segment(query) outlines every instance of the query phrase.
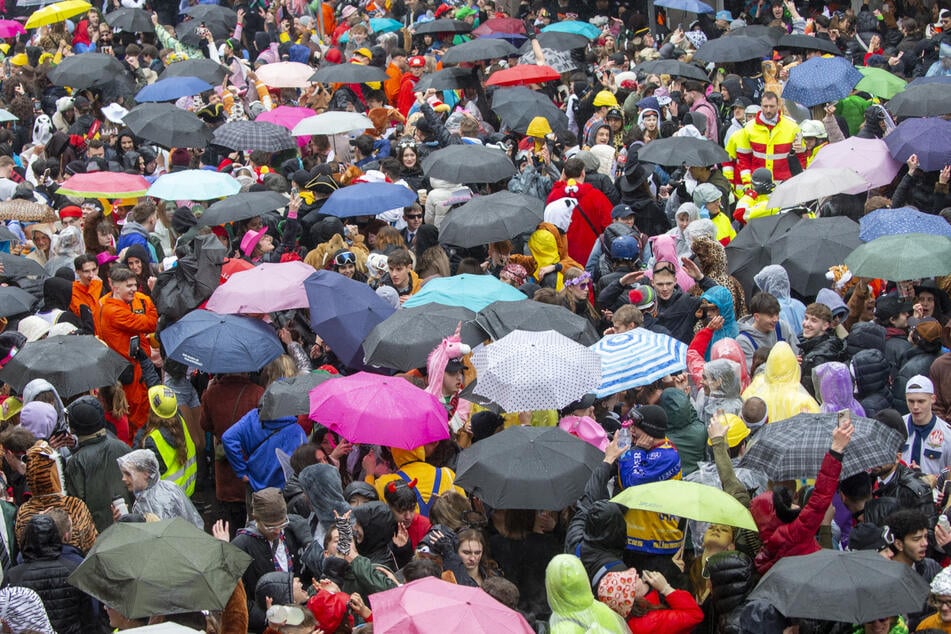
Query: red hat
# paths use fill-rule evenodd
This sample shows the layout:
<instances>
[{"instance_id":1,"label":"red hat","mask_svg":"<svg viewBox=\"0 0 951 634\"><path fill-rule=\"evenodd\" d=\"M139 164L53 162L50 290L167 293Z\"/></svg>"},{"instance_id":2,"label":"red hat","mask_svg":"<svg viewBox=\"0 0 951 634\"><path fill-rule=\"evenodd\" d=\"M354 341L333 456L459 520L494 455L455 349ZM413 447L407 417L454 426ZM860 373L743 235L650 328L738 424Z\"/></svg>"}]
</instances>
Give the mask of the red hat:
<instances>
[{"instance_id":1,"label":"red hat","mask_svg":"<svg viewBox=\"0 0 951 634\"><path fill-rule=\"evenodd\" d=\"M353 618L348 612L349 595L343 592L333 593L321 588L317 594L310 598L307 603L307 607L312 613L320 629L326 632L336 632L346 617L352 626Z\"/></svg>"},{"instance_id":2,"label":"red hat","mask_svg":"<svg viewBox=\"0 0 951 634\"><path fill-rule=\"evenodd\" d=\"M426 66L426 59L422 56L411 56L407 61L409 67L414 68L421 68Z\"/></svg>"},{"instance_id":3,"label":"red hat","mask_svg":"<svg viewBox=\"0 0 951 634\"><path fill-rule=\"evenodd\" d=\"M451 10L451 8L448 4L444 3L438 7L434 13L434 18L438 19L445 14Z\"/></svg>"},{"instance_id":4,"label":"red hat","mask_svg":"<svg viewBox=\"0 0 951 634\"><path fill-rule=\"evenodd\" d=\"M219 238L226 239L230 240L230 237L226 229L222 226L220 225L212 227L212 233Z\"/></svg>"},{"instance_id":5,"label":"red hat","mask_svg":"<svg viewBox=\"0 0 951 634\"><path fill-rule=\"evenodd\" d=\"M343 61L343 57L341 51L337 48L333 47L335 48L331 48L325 53L324 58L328 62L334 64L338 64Z\"/></svg>"},{"instance_id":6,"label":"red hat","mask_svg":"<svg viewBox=\"0 0 951 634\"><path fill-rule=\"evenodd\" d=\"M80 207L74 205L70 205L62 208L59 212L59 216L61 220L67 218L82 218L82 211Z\"/></svg>"}]
</instances>

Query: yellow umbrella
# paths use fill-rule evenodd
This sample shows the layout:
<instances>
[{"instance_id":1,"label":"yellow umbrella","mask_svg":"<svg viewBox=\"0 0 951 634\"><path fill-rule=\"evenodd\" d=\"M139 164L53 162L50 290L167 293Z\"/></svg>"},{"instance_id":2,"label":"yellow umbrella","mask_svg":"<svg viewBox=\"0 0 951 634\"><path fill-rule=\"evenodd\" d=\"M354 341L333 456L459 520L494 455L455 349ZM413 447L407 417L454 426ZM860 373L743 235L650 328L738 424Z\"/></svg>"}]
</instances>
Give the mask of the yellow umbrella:
<instances>
[{"instance_id":1,"label":"yellow umbrella","mask_svg":"<svg viewBox=\"0 0 951 634\"><path fill-rule=\"evenodd\" d=\"M25 24L25 28L29 29L47 25L63 21L71 17L82 14L92 9L92 5L84 0L64 0L64 1L49 5L34 12Z\"/></svg>"}]
</instances>

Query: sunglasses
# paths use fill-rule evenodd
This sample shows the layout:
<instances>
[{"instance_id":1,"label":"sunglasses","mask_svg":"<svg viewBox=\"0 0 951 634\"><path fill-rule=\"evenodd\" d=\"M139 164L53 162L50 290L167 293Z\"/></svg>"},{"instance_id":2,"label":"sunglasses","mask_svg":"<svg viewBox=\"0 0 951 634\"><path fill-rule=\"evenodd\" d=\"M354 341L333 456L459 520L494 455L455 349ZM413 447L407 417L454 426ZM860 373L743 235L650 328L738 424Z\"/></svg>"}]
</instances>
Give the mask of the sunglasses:
<instances>
[{"instance_id":1,"label":"sunglasses","mask_svg":"<svg viewBox=\"0 0 951 634\"><path fill-rule=\"evenodd\" d=\"M404 216L407 219L419 219L423 218L423 214L409 214Z\"/></svg>"},{"instance_id":2,"label":"sunglasses","mask_svg":"<svg viewBox=\"0 0 951 634\"><path fill-rule=\"evenodd\" d=\"M355 264L356 262L355 255L351 252L345 252L337 255L334 259L334 264L338 266L342 266L348 264Z\"/></svg>"}]
</instances>

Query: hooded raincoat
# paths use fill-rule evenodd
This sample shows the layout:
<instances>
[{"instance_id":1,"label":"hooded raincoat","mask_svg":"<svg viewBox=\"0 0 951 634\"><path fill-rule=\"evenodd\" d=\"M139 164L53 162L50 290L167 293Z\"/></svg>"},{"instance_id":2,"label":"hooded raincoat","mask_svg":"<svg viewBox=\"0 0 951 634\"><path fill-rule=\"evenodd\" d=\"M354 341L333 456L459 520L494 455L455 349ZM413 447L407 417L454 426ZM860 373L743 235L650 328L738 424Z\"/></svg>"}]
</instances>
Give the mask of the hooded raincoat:
<instances>
[{"instance_id":1,"label":"hooded raincoat","mask_svg":"<svg viewBox=\"0 0 951 634\"><path fill-rule=\"evenodd\" d=\"M455 474L452 470L446 467L437 468L425 461L425 451L422 446L411 450L393 448L392 453L397 469L396 473L382 476L375 481L375 487L380 499L384 499L385 488L388 483L401 480L408 482L414 479L418 480L415 489L417 497L417 512L421 515L428 518L430 508L433 502L433 496L453 491L465 496L464 490L454 484Z\"/></svg>"},{"instance_id":2,"label":"hooded raincoat","mask_svg":"<svg viewBox=\"0 0 951 634\"><path fill-rule=\"evenodd\" d=\"M785 269L779 265L772 264L765 267L754 276L754 282L757 288L776 297L780 305L780 318L788 323L797 336L802 336L802 325L805 314L805 307L801 301L791 297L791 289L788 275Z\"/></svg>"},{"instance_id":3,"label":"hooded raincoat","mask_svg":"<svg viewBox=\"0 0 951 634\"><path fill-rule=\"evenodd\" d=\"M704 391L698 393L696 403L697 412L703 424L708 424L719 408L730 414L740 415L744 401L740 398L741 390L740 367L735 361L727 359L720 359L706 363L704 373L719 385L707 395Z\"/></svg>"},{"instance_id":4,"label":"hooded raincoat","mask_svg":"<svg viewBox=\"0 0 951 634\"><path fill-rule=\"evenodd\" d=\"M539 270L546 266L555 265L561 262L556 241L550 232L543 229L537 229L530 237L528 241L528 247L535 261L536 265L534 276L540 286L552 287L557 291L563 290L564 286L563 273L558 271L550 273L543 278L539 276Z\"/></svg>"},{"instance_id":5,"label":"hooded raincoat","mask_svg":"<svg viewBox=\"0 0 951 634\"><path fill-rule=\"evenodd\" d=\"M585 569L580 560L573 555L561 554L553 558L547 567L545 583L549 604L553 612L549 622L551 634L625 634L631 631L622 618L607 606L594 598Z\"/></svg>"},{"instance_id":6,"label":"hooded raincoat","mask_svg":"<svg viewBox=\"0 0 951 634\"><path fill-rule=\"evenodd\" d=\"M653 271L658 263L665 262L672 264L675 268L676 281L682 291L688 292L696 285L696 281L687 274L680 261L681 256L678 239L670 234L664 234L650 238L655 263L644 272L648 280L653 280Z\"/></svg>"},{"instance_id":7,"label":"hooded raincoat","mask_svg":"<svg viewBox=\"0 0 951 634\"><path fill-rule=\"evenodd\" d=\"M847 365L839 362L828 362L815 367L816 393L820 395L822 413L834 413L842 409L849 409L855 416L865 416L864 407L853 397L854 389L851 374Z\"/></svg>"},{"instance_id":8,"label":"hooded raincoat","mask_svg":"<svg viewBox=\"0 0 951 634\"><path fill-rule=\"evenodd\" d=\"M795 354L787 342L779 342L772 349L765 364L765 371L756 375L749 386L742 394L743 400L755 396L763 399L766 404L770 421L774 422L786 419L801 413L820 413L819 405L800 384L800 369Z\"/></svg>"},{"instance_id":9,"label":"hooded raincoat","mask_svg":"<svg viewBox=\"0 0 951 634\"><path fill-rule=\"evenodd\" d=\"M135 500L131 509L133 513L152 513L160 519L170 519L174 517L180 517L190 522L200 529L204 531L204 520L190 500L174 482L161 480L158 462L153 452L146 449L133 451L117 459L120 469L135 470L148 474L147 488L134 492Z\"/></svg>"},{"instance_id":10,"label":"hooded raincoat","mask_svg":"<svg viewBox=\"0 0 951 634\"><path fill-rule=\"evenodd\" d=\"M667 437L676 448L680 457L682 472L684 476L698 469L698 463L704 459L707 439L706 429L697 414L687 395L683 390L676 388L667 388L662 392L659 403L667 414L668 420Z\"/></svg>"}]
</instances>

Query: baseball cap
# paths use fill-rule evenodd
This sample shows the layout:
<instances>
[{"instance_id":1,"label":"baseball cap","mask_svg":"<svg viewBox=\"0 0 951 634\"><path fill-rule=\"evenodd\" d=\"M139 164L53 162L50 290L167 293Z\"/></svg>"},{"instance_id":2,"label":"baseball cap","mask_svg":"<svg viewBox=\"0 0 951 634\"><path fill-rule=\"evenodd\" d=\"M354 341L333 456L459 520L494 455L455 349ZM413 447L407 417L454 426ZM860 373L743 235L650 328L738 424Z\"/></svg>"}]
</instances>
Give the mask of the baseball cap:
<instances>
[{"instance_id":1,"label":"baseball cap","mask_svg":"<svg viewBox=\"0 0 951 634\"><path fill-rule=\"evenodd\" d=\"M618 204L613 208L611 212L611 217L613 221L618 219L625 218L635 215L634 211L629 205L623 204Z\"/></svg>"},{"instance_id":2,"label":"baseball cap","mask_svg":"<svg viewBox=\"0 0 951 634\"><path fill-rule=\"evenodd\" d=\"M612 108L607 111L606 118L609 119L614 118L623 120L623 115L622 111L618 108Z\"/></svg>"},{"instance_id":3,"label":"baseball cap","mask_svg":"<svg viewBox=\"0 0 951 634\"><path fill-rule=\"evenodd\" d=\"M407 61L409 67L414 68L420 68L425 67L426 62L424 57L420 56L411 56Z\"/></svg>"},{"instance_id":4,"label":"baseball cap","mask_svg":"<svg viewBox=\"0 0 951 634\"><path fill-rule=\"evenodd\" d=\"M934 394L934 387L932 382L929 378L922 375L916 375L909 379L906 385L905 394Z\"/></svg>"},{"instance_id":5,"label":"baseball cap","mask_svg":"<svg viewBox=\"0 0 951 634\"><path fill-rule=\"evenodd\" d=\"M941 324L936 320L932 318L922 319L915 327L914 331L920 339L930 343L934 343L940 340L942 332Z\"/></svg>"},{"instance_id":6,"label":"baseball cap","mask_svg":"<svg viewBox=\"0 0 951 634\"><path fill-rule=\"evenodd\" d=\"M849 542L848 547L850 551L880 551L887 547L893 540L888 527L881 527L869 522L862 522L853 527L849 534Z\"/></svg>"},{"instance_id":7,"label":"baseball cap","mask_svg":"<svg viewBox=\"0 0 951 634\"><path fill-rule=\"evenodd\" d=\"M594 405L597 396L593 393L587 393L580 398L570 403L561 409L560 413L564 416L570 414L575 411L586 409Z\"/></svg>"},{"instance_id":8,"label":"baseball cap","mask_svg":"<svg viewBox=\"0 0 951 634\"><path fill-rule=\"evenodd\" d=\"M365 47L354 50L354 55L360 55L370 60L373 56L371 51L368 48Z\"/></svg>"},{"instance_id":9,"label":"baseball cap","mask_svg":"<svg viewBox=\"0 0 951 634\"><path fill-rule=\"evenodd\" d=\"M171 389L163 385L158 385L148 389L148 396L150 407L153 413L160 418L167 419L171 418L176 414L178 407L176 394Z\"/></svg>"},{"instance_id":10,"label":"baseball cap","mask_svg":"<svg viewBox=\"0 0 951 634\"><path fill-rule=\"evenodd\" d=\"M745 110L745 114L750 115L759 113L761 110L761 106L754 104L752 104L747 106Z\"/></svg>"},{"instance_id":11,"label":"baseball cap","mask_svg":"<svg viewBox=\"0 0 951 634\"><path fill-rule=\"evenodd\" d=\"M875 308L875 318L885 321L902 313L911 313L913 304L894 293L890 293L879 297L876 301Z\"/></svg>"},{"instance_id":12,"label":"baseball cap","mask_svg":"<svg viewBox=\"0 0 951 634\"><path fill-rule=\"evenodd\" d=\"M743 108L744 110L751 105L751 101L747 98L743 96L736 98L730 107L733 108Z\"/></svg>"}]
</instances>

